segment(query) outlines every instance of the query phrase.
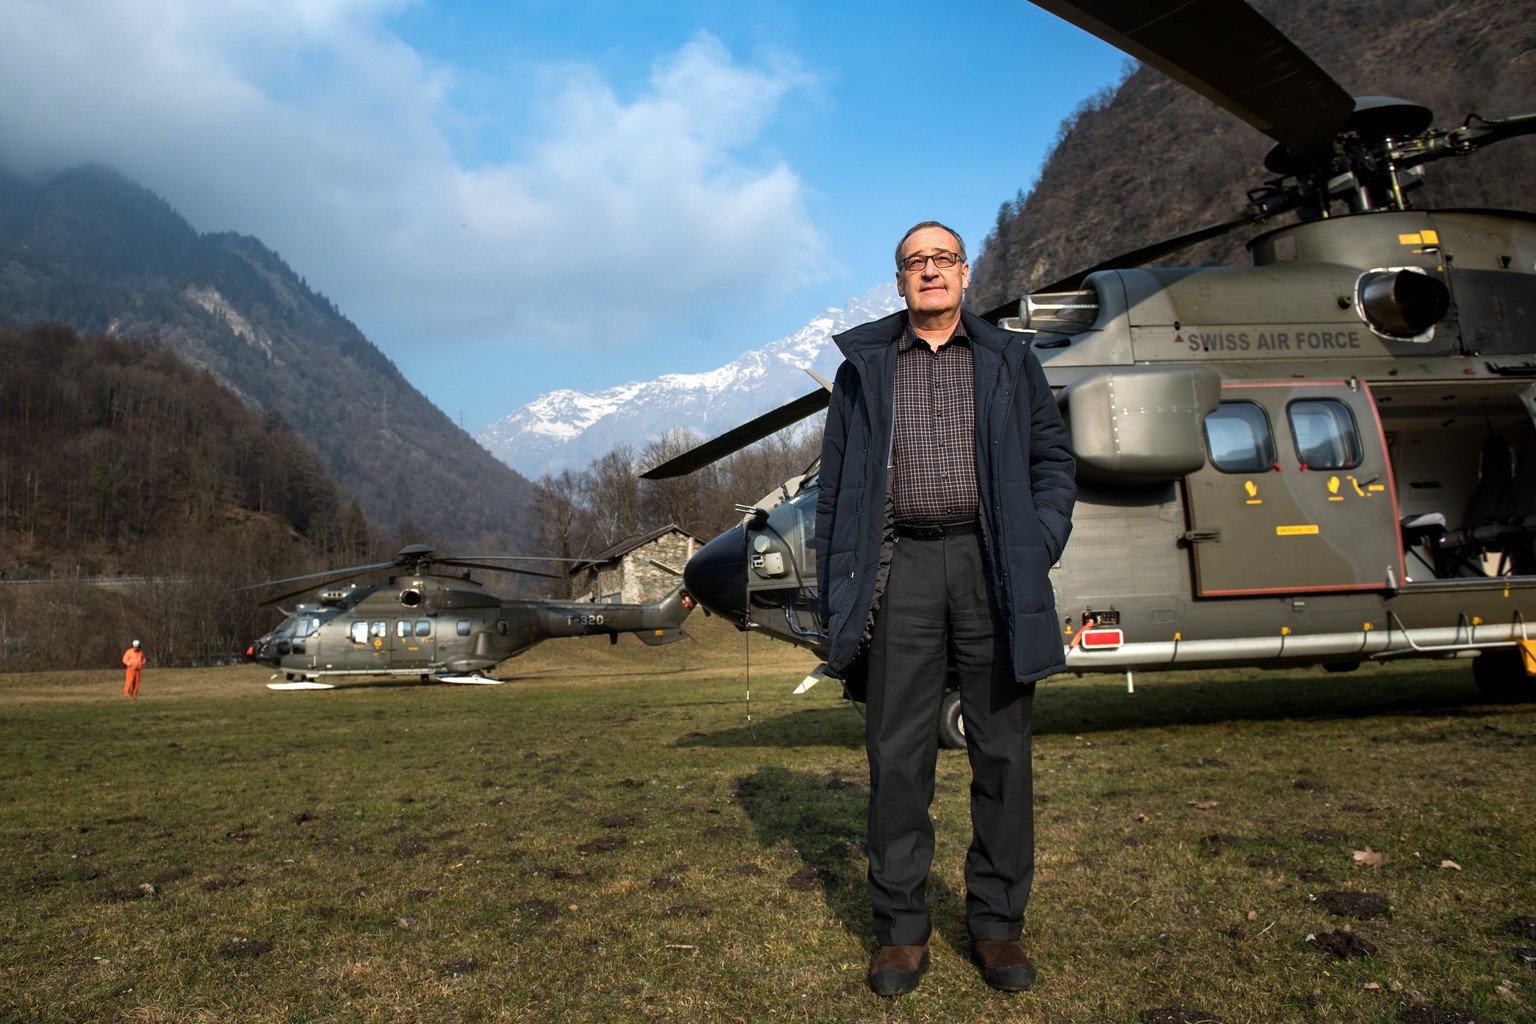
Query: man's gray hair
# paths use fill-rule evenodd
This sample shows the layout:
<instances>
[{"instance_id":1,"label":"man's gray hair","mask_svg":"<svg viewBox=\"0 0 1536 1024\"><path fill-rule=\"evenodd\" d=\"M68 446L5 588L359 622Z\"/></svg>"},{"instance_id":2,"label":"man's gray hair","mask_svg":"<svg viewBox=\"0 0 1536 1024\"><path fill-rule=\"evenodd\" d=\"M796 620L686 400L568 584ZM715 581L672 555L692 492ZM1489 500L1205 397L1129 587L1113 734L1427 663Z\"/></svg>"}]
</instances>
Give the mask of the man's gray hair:
<instances>
[{"instance_id":1,"label":"man's gray hair","mask_svg":"<svg viewBox=\"0 0 1536 1024\"><path fill-rule=\"evenodd\" d=\"M955 230L940 222L933 220L928 220L916 224L907 230L897 245L895 252L895 258L899 268L903 246L913 233L926 228L940 228L953 236L957 244L958 252L962 262L966 262L966 254L964 242L960 235Z\"/></svg>"}]
</instances>

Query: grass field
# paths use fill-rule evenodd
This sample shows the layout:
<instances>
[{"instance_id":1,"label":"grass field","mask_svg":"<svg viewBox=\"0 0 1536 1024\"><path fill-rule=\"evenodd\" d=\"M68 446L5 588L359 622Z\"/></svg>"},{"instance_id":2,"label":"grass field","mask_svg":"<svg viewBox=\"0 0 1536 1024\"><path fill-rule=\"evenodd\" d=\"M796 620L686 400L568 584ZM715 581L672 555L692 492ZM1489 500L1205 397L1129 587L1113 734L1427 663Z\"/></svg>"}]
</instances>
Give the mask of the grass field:
<instances>
[{"instance_id":1,"label":"grass field","mask_svg":"<svg viewBox=\"0 0 1536 1024\"><path fill-rule=\"evenodd\" d=\"M1134 696L1114 677L1052 680L1037 697L1038 875L1025 938L1041 972L1034 992L994 994L967 961L962 915L968 769L962 752L940 757L933 969L915 994L892 1001L870 995L863 980L873 942L864 891L862 724L828 684L797 698L790 693L813 659L694 617L699 641L650 650L632 639L551 642L504 667L504 687L354 684L329 692L271 693L263 669L147 670L139 701L122 699L120 671L0 675L0 1021L1054 1021L1058 1022L1531 1021L1536 1017L1536 704L1482 704L1463 664L1368 666L1353 674L1216 672L1140 676Z\"/></svg>"}]
</instances>

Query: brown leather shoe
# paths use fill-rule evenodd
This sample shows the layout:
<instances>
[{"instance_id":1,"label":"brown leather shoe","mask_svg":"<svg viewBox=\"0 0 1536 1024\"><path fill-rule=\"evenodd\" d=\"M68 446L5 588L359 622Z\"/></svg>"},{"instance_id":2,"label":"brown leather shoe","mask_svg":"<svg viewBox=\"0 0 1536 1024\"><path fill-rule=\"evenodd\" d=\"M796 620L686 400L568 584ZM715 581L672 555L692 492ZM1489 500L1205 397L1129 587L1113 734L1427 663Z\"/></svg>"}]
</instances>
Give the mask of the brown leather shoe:
<instances>
[{"instance_id":1,"label":"brown leather shoe","mask_svg":"<svg viewBox=\"0 0 1536 1024\"><path fill-rule=\"evenodd\" d=\"M893 996L908 993L916 989L930 962L929 946L925 943L921 945L888 945L880 947L869 971L868 983L874 993L884 996Z\"/></svg>"},{"instance_id":2,"label":"brown leather shoe","mask_svg":"<svg viewBox=\"0 0 1536 1024\"><path fill-rule=\"evenodd\" d=\"M972 945L973 960L981 969L984 980L990 986L1001 991L1021 991L1029 989L1035 982L1037 972L1018 941L1006 940L973 940Z\"/></svg>"}]
</instances>

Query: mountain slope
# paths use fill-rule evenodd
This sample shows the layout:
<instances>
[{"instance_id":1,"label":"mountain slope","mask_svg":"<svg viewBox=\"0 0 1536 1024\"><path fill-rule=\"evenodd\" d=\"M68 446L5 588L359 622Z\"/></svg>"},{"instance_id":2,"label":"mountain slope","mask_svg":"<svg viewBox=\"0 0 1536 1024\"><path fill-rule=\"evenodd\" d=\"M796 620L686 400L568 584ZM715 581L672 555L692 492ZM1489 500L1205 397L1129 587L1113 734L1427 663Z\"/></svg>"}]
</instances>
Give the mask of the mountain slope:
<instances>
[{"instance_id":1,"label":"mountain slope","mask_svg":"<svg viewBox=\"0 0 1536 1024\"><path fill-rule=\"evenodd\" d=\"M414 388L340 311L255 238L228 233L200 235L165 202L112 170L82 166L39 184L0 176L0 322L24 326L46 321L65 323L83 333L155 336L194 365L208 370L249 405L279 416L317 451L328 471L377 527L411 532L416 538L458 547L515 546L530 485L489 455Z\"/></svg>"},{"instance_id":2,"label":"mountain slope","mask_svg":"<svg viewBox=\"0 0 1536 1024\"><path fill-rule=\"evenodd\" d=\"M489 426L478 437L486 449L526 476L535 478L547 472L579 468L624 443L638 450L673 427L688 427L711 437L817 387L805 369L830 379L842 357L830 340L833 334L901 308L893 284L882 284L862 296L850 298L845 309L827 308L793 334L747 354L713 371L695 374L669 374L648 382L633 382L596 392L558 391L547 393Z\"/></svg>"}]
</instances>

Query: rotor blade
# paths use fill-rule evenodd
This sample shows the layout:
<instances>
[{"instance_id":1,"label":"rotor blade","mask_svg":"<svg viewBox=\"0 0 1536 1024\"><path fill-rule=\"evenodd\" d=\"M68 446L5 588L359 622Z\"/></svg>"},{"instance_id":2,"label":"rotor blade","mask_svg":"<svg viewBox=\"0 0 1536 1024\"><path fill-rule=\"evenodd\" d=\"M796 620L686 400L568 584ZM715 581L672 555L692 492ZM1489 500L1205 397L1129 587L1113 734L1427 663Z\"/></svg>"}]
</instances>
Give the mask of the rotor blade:
<instances>
[{"instance_id":1,"label":"rotor blade","mask_svg":"<svg viewBox=\"0 0 1536 1024\"><path fill-rule=\"evenodd\" d=\"M641 478L650 480L665 479L688 474L828 407L830 393L819 387L817 390L760 416L661 464L641 474Z\"/></svg>"},{"instance_id":2,"label":"rotor blade","mask_svg":"<svg viewBox=\"0 0 1536 1024\"><path fill-rule=\"evenodd\" d=\"M464 560L450 559L436 559L435 564L440 565L543 577L551 579L564 579L565 575L507 566L500 566ZM560 561L578 561L574 559L563 559Z\"/></svg>"},{"instance_id":3,"label":"rotor blade","mask_svg":"<svg viewBox=\"0 0 1536 1024\"><path fill-rule=\"evenodd\" d=\"M1280 143L1300 152L1328 145L1353 109L1353 99L1345 90L1272 24L1240 0L1036 0L1036 5L1089 32L1201 94Z\"/></svg>"},{"instance_id":4,"label":"rotor blade","mask_svg":"<svg viewBox=\"0 0 1536 1024\"><path fill-rule=\"evenodd\" d=\"M1444 157L1471 153L1477 149L1505 139L1536 133L1536 114L1524 114L1496 120L1485 119L1474 115L1462 126L1443 134L1421 137L1394 144L1392 151L1393 161L1400 167L1414 166Z\"/></svg>"},{"instance_id":5,"label":"rotor blade","mask_svg":"<svg viewBox=\"0 0 1536 1024\"><path fill-rule=\"evenodd\" d=\"M355 572L332 578L322 583L311 583L299 588L259 601L260 605L274 605L293 597L323 588L328 585L340 583L364 574L364 572ZM365 571L376 571L376 567ZM387 567L394 563L385 563Z\"/></svg>"},{"instance_id":6,"label":"rotor blade","mask_svg":"<svg viewBox=\"0 0 1536 1024\"><path fill-rule=\"evenodd\" d=\"M392 561L359 566L338 568L290 577L268 580L231 589L231 593L329 577L334 577L338 580L376 570L394 567L397 563ZM312 587L304 587L294 593L300 593Z\"/></svg>"},{"instance_id":7,"label":"rotor blade","mask_svg":"<svg viewBox=\"0 0 1536 1024\"><path fill-rule=\"evenodd\" d=\"M584 560L554 556L518 556L496 555L460 555L451 557L454 563L472 562L531 561L540 562L578 562Z\"/></svg>"},{"instance_id":8,"label":"rotor blade","mask_svg":"<svg viewBox=\"0 0 1536 1024\"><path fill-rule=\"evenodd\" d=\"M834 387L833 383L807 367L804 371L810 376L826 391L831 392Z\"/></svg>"}]
</instances>

